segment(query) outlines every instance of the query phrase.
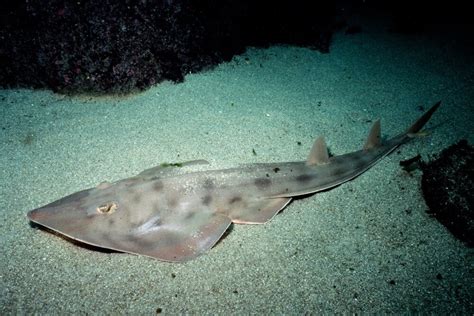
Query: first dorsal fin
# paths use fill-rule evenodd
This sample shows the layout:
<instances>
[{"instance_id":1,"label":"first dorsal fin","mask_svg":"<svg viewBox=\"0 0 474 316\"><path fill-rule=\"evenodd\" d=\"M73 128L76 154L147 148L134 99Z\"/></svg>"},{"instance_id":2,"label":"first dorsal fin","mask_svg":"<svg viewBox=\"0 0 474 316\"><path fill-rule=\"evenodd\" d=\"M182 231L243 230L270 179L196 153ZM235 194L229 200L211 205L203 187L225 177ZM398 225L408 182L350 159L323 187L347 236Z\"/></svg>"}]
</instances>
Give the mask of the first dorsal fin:
<instances>
[{"instance_id":1,"label":"first dorsal fin","mask_svg":"<svg viewBox=\"0 0 474 316\"><path fill-rule=\"evenodd\" d=\"M313 145L307 160L306 164L310 166L313 165L317 165L329 163L329 156L327 146L323 137L319 136L315 141Z\"/></svg>"},{"instance_id":2,"label":"first dorsal fin","mask_svg":"<svg viewBox=\"0 0 474 316\"><path fill-rule=\"evenodd\" d=\"M365 144L364 145L363 149L365 150L378 147L381 146L381 129L380 120L376 120L372 126Z\"/></svg>"}]
</instances>

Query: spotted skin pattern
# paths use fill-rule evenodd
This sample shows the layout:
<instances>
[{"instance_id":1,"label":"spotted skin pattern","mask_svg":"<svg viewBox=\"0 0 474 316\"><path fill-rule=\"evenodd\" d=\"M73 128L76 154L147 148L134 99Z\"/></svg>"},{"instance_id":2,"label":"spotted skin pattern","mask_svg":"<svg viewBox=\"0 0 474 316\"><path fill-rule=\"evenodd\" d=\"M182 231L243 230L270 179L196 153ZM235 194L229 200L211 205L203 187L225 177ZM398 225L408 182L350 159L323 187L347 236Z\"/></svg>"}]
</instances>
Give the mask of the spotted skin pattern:
<instances>
[{"instance_id":1,"label":"spotted skin pattern","mask_svg":"<svg viewBox=\"0 0 474 316\"><path fill-rule=\"evenodd\" d=\"M169 262L183 262L197 257L214 246L231 224L262 224L270 220L296 196L309 194L334 187L352 179L364 172L400 145L414 137L426 123L439 106L439 101L404 132L382 143L380 136L380 121L374 123L363 149L343 155L329 157L324 139L320 137L316 140L307 160L298 162L268 163L247 164L236 168L215 170L204 160L199 160L176 164L165 164L145 170L136 176L111 183L103 182L96 187L78 192L27 213L30 221L50 229L70 238L94 246L146 256Z\"/></svg>"}]
</instances>

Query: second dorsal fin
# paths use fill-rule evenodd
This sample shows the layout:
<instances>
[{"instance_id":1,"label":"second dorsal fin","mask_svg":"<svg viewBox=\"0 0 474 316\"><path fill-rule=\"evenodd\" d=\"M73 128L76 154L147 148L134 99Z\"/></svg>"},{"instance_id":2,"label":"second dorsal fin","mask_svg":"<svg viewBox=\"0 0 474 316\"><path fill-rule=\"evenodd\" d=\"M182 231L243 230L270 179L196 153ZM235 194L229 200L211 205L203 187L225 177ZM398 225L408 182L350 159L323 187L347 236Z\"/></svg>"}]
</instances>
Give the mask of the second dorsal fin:
<instances>
[{"instance_id":1,"label":"second dorsal fin","mask_svg":"<svg viewBox=\"0 0 474 316\"><path fill-rule=\"evenodd\" d=\"M310 166L313 165L317 165L329 163L329 156L327 146L323 137L319 136L315 141L313 145L309 155L307 159L306 164Z\"/></svg>"},{"instance_id":2,"label":"second dorsal fin","mask_svg":"<svg viewBox=\"0 0 474 316\"><path fill-rule=\"evenodd\" d=\"M372 126L369 133L368 137L364 145L363 149L365 150L381 146L381 129L380 120L376 120Z\"/></svg>"}]
</instances>

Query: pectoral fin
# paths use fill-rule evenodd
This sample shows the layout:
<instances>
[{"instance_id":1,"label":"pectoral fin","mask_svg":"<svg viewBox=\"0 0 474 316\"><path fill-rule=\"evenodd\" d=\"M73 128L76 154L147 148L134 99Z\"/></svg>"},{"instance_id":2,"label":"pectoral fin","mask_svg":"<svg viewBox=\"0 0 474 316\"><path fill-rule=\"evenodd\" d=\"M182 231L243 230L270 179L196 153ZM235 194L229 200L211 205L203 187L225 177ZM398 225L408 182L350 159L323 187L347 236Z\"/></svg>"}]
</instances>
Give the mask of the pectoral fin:
<instances>
[{"instance_id":1,"label":"pectoral fin","mask_svg":"<svg viewBox=\"0 0 474 316\"><path fill-rule=\"evenodd\" d=\"M82 191L40 208L29 212L28 216L30 220L60 233L70 238L90 245L113 250L143 255L170 262L183 262L195 258L210 249L222 236L232 222L227 215L216 213L208 209L201 209L197 208L183 212L171 211L164 210L153 213L143 221L135 222L123 212L122 203L117 203L117 209L109 214L87 214L84 199L90 198L91 189Z\"/></svg>"},{"instance_id":2,"label":"pectoral fin","mask_svg":"<svg viewBox=\"0 0 474 316\"><path fill-rule=\"evenodd\" d=\"M231 220L226 215L210 213L203 216L202 214L194 215L198 218L190 218L180 223L172 223L149 227L145 232L137 232L128 236L122 240L118 240L119 245L113 249L147 256L170 262L182 262L190 260L199 256L214 246L231 224Z\"/></svg>"},{"instance_id":3,"label":"pectoral fin","mask_svg":"<svg viewBox=\"0 0 474 316\"><path fill-rule=\"evenodd\" d=\"M248 201L242 200L237 200L230 205L231 208L228 214L232 221L233 222L239 224L263 224L271 219L291 201L292 198L282 197L280 198L260 198Z\"/></svg>"}]
</instances>

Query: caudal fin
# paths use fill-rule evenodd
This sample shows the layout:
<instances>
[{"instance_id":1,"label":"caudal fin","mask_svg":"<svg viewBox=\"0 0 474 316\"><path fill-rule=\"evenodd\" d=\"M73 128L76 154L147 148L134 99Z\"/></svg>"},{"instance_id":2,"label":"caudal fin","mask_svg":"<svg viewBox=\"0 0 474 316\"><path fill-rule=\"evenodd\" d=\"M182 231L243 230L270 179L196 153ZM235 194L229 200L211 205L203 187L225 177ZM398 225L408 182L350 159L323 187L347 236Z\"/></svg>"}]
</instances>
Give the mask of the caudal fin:
<instances>
[{"instance_id":1,"label":"caudal fin","mask_svg":"<svg viewBox=\"0 0 474 316\"><path fill-rule=\"evenodd\" d=\"M415 134L420 131L422 127L426 124L436 110L437 110L441 103L441 101L439 101L435 104L417 120L414 124L410 126L406 132L406 134L410 136L411 135Z\"/></svg>"}]
</instances>

